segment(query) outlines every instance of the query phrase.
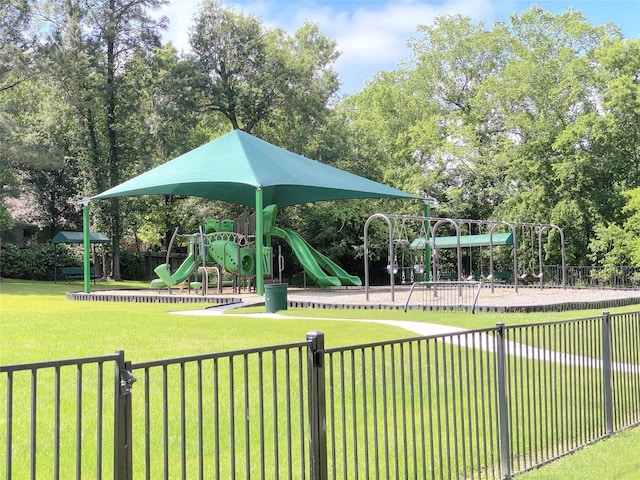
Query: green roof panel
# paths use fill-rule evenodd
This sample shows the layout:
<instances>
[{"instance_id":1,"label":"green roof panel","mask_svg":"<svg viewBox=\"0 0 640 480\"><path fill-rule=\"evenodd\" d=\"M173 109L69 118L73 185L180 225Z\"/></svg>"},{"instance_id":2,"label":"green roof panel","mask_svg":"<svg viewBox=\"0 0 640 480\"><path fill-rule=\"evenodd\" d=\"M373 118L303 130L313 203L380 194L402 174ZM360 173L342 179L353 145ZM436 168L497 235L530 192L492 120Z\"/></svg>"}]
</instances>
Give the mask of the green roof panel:
<instances>
[{"instance_id":1,"label":"green roof panel","mask_svg":"<svg viewBox=\"0 0 640 480\"><path fill-rule=\"evenodd\" d=\"M78 244L83 244L83 232L67 231L60 231L52 238L51 242L55 244L59 243ZM96 232L92 232L90 235L90 243L95 244L102 244L109 243L110 240L105 234Z\"/></svg>"},{"instance_id":2,"label":"green roof panel","mask_svg":"<svg viewBox=\"0 0 640 480\"><path fill-rule=\"evenodd\" d=\"M491 239L489 234L481 234L477 235L460 235L460 247L489 247ZM457 247L457 236L446 236L444 237L435 237L436 248L444 249ZM512 233L494 233L492 241L494 246L503 245L513 245L513 237ZM411 244L411 249L424 249L426 241L424 237L420 238L416 238Z\"/></svg>"},{"instance_id":3,"label":"green roof panel","mask_svg":"<svg viewBox=\"0 0 640 480\"><path fill-rule=\"evenodd\" d=\"M126 196L159 194L168 195L186 195L225 201L252 207L256 201L256 189L262 189L263 205L275 204L279 207L321 201L366 198L392 198L421 199L416 196L285 150L240 130L235 130L93 197L99 199Z\"/></svg>"}]
</instances>

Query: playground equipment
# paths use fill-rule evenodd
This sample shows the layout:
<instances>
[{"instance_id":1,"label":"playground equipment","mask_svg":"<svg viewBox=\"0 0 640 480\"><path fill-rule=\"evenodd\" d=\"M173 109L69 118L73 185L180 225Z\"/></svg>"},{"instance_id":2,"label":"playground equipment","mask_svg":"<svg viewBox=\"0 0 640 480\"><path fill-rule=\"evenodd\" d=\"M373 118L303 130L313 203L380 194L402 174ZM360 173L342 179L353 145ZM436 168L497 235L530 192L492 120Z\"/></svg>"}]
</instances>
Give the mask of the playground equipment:
<instances>
[{"instance_id":1,"label":"playground equipment","mask_svg":"<svg viewBox=\"0 0 640 480\"><path fill-rule=\"evenodd\" d=\"M202 265L202 281L189 282L188 287L198 289L202 288L203 294L207 292L207 266L215 267L218 277L218 290L221 294L223 270L234 274L234 288L238 283L237 278L256 277L256 261L262 262L262 271L270 276L272 261L271 236L282 238L291 248L308 276L320 287L339 286L362 286L360 278L349 274L327 257L312 247L295 231L275 226L277 205L268 205L263 212L263 229L266 239L261 255L257 255L255 244L255 232L248 228L254 223L249 218L238 220L207 220L196 234L179 235L187 241L188 256L174 273L170 271L170 255L173 244L178 237L178 229L175 230L169 245L166 262L154 270L158 277L151 282L151 288L168 288L185 282L193 275L197 275L197 268ZM282 259L279 254L278 263L281 268ZM244 228L243 232L234 231Z\"/></svg>"},{"instance_id":2,"label":"playground equipment","mask_svg":"<svg viewBox=\"0 0 640 480\"><path fill-rule=\"evenodd\" d=\"M185 282L193 275L197 275L197 267L202 267L202 281L190 281L187 286L197 290L202 289L203 294L207 293L208 285L207 266L212 266L216 269L218 293L222 291L222 270L234 275L234 288L239 285L238 278L255 276L256 251L248 234L233 231L236 224L235 220L225 220L209 219L201 226L199 233L179 235L177 227L170 242L165 263L160 265L153 270L160 277L151 281L151 288L168 288L171 292L171 287ZM174 273L170 272L170 255L174 244L178 238L184 238L187 242L188 253L186 258ZM263 263L266 267L270 266L270 253L269 249L264 249L262 257ZM271 269L264 270L268 275Z\"/></svg>"},{"instance_id":3,"label":"playground equipment","mask_svg":"<svg viewBox=\"0 0 640 480\"><path fill-rule=\"evenodd\" d=\"M372 220L381 219L386 223L388 230L388 256L387 271L389 275L392 301L394 301L395 277L400 271L401 279L406 280L402 273L408 268L412 268L413 272L423 272L423 282L442 280L462 281L483 279L490 282L492 293L497 280L511 280L517 294L519 282L529 276L539 281L540 288L543 288L543 262L542 239L544 233L554 230L558 232L560 240L562 287L566 289L566 272L564 235L562 229L552 224L445 218L426 216L400 215L377 213L368 218L364 227L364 254L365 292L367 301L369 297L369 237L368 230ZM519 242L517 234L517 228L530 232L533 239L537 233L538 241L538 270L527 272L525 268L520 268L518 249ZM474 271L471 254L469 258L469 270L465 276L463 269L463 251L464 247L473 248L489 247L488 269L486 272L481 264L480 271ZM500 245L512 246L512 272L495 271L494 258L494 248ZM409 267L398 262L398 248L403 249L407 241L408 221L418 227L411 230L421 232L410 244L410 248L416 252L413 256ZM439 250L456 248L456 271L449 273L444 277L439 267ZM438 230L444 225L449 225L455 236L437 236ZM476 225L479 232L483 229L488 233L463 235L462 231L465 226L470 233L472 225ZM416 259L422 259L422 263L414 263ZM529 259L532 267L534 254ZM481 254L478 260L484 260Z\"/></svg>"},{"instance_id":4,"label":"playground equipment","mask_svg":"<svg viewBox=\"0 0 640 480\"><path fill-rule=\"evenodd\" d=\"M319 287L338 286L362 286L361 278L349 274L339 266L323 254L312 247L296 232L291 230L275 226L275 219L277 211L277 205L269 205L264 210L263 215L264 229L265 235L273 235L283 239L291 248L305 271L316 283Z\"/></svg>"},{"instance_id":5,"label":"playground equipment","mask_svg":"<svg viewBox=\"0 0 640 480\"><path fill-rule=\"evenodd\" d=\"M197 240L202 240L202 230L199 234L182 235L188 241L188 253L187 257L173 274L170 270L170 254L174 243L178 235L178 228L176 228L172 236L167 253L166 262L155 268L154 271L159 278L152 280L150 287L159 289L167 287L171 292L171 287L182 283L197 271L197 266L201 262L203 257L204 245ZM203 287L203 282L190 282L189 287L197 290Z\"/></svg>"}]
</instances>

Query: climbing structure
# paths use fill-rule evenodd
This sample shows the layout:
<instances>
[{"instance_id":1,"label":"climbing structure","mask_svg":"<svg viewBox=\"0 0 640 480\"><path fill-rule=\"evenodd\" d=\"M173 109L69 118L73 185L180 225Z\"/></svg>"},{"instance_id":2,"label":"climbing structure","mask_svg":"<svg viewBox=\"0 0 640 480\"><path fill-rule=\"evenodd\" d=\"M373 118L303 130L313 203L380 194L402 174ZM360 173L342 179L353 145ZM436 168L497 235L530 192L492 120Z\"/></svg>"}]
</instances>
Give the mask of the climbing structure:
<instances>
[{"instance_id":1,"label":"climbing structure","mask_svg":"<svg viewBox=\"0 0 640 480\"><path fill-rule=\"evenodd\" d=\"M188 249L187 259L172 274L169 264L169 256L173 243L178 235L176 230L170 244L166 263L156 267L155 272L159 277L151 282L151 287L159 289L172 287L188 280L191 275L196 275L198 266L202 266L204 272L207 266L217 267L218 273L218 285L221 289L221 269L240 277L251 277L256 275L256 260L255 235L235 231L237 224L232 220L222 220L212 219L205 222L199 233L182 236L187 239ZM349 274L325 255L315 249L296 232L292 230L275 226L277 210L276 205L269 205L264 210L263 215L264 235L281 237L291 248L308 276L320 287L339 286L362 286L361 278ZM263 247L262 254L258 256L265 274L271 274L271 247ZM190 282L191 286L199 288L203 282ZM204 292L206 292L206 274L203 273L204 285ZM268 240L265 245L271 245Z\"/></svg>"}]
</instances>

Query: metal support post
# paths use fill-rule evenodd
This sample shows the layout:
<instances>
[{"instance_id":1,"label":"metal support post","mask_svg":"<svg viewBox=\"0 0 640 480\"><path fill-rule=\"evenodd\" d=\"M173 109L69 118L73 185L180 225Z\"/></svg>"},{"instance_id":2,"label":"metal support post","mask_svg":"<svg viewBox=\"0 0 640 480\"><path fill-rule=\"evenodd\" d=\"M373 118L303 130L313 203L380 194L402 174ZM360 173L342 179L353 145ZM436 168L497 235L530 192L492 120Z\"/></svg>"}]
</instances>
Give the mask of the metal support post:
<instances>
[{"instance_id":1,"label":"metal support post","mask_svg":"<svg viewBox=\"0 0 640 480\"><path fill-rule=\"evenodd\" d=\"M603 384L606 434L611 435L614 429L613 424L613 403L612 380L612 360L611 337L611 320L609 312L603 312L602 331L602 351L603 373Z\"/></svg>"},{"instance_id":2,"label":"metal support post","mask_svg":"<svg viewBox=\"0 0 640 480\"><path fill-rule=\"evenodd\" d=\"M497 324L496 348L497 358L498 407L499 411L500 445L500 458L501 478L506 479L511 478L510 438L509 433L508 401L506 374L506 351L505 324L501 322Z\"/></svg>"},{"instance_id":3,"label":"metal support post","mask_svg":"<svg viewBox=\"0 0 640 480\"><path fill-rule=\"evenodd\" d=\"M84 293L90 293L90 216L89 200L84 198L81 202L83 207L82 209L83 213L83 289Z\"/></svg>"},{"instance_id":4,"label":"metal support post","mask_svg":"<svg viewBox=\"0 0 640 480\"><path fill-rule=\"evenodd\" d=\"M309 405L310 459L311 467L310 476L311 480L327 480L328 476L327 465L326 410L325 383L324 358L324 333L315 331L307 333L307 341L311 342L308 352Z\"/></svg>"},{"instance_id":5,"label":"metal support post","mask_svg":"<svg viewBox=\"0 0 640 480\"><path fill-rule=\"evenodd\" d=\"M131 363L124 360L124 351L117 351L118 357L115 368L114 395L115 402L114 429L114 480L133 480L132 455L132 406L131 391L132 385L136 380L131 373Z\"/></svg>"}]
</instances>

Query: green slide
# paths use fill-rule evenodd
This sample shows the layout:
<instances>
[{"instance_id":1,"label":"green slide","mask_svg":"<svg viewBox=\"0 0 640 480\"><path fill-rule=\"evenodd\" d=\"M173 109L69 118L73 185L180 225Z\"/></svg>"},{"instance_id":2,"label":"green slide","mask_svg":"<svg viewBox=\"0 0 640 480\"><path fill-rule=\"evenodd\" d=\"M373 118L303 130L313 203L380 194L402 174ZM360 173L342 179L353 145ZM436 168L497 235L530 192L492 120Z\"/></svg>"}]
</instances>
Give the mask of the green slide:
<instances>
[{"instance_id":1,"label":"green slide","mask_svg":"<svg viewBox=\"0 0 640 480\"><path fill-rule=\"evenodd\" d=\"M159 288L169 287L178 284L187 279L195 270L200 262L200 259L196 259L193 255L189 255L178 268L175 273L171 274L169 265L165 263L160 265L153 270L160 277L151 282L151 287L161 289Z\"/></svg>"},{"instance_id":2,"label":"green slide","mask_svg":"<svg viewBox=\"0 0 640 480\"><path fill-rule=\"evenodd\" d=\"M353 286L361 286L362 284L359 277L350 275L326 256L316 250L312 247L297 233L291 230L274 226L269 233L284 239L291 247L306 272L318 285L322 287L346 285Z\"/></svg>"},{"instance_id":3,"label":"green slide","mask_svg":"<svg viewBox=\"0 0 640 480\"><path fill-rule=\"evenodd\" d=\"M255 248L251 247L239 247L235 242L220 240L211 242L207 247L207 261L217 263L225 270L232 273L239 273L242 275L251 275L255 273L255 263L254 259L255 253Z\"/></svg>"}]
</instances>

